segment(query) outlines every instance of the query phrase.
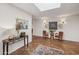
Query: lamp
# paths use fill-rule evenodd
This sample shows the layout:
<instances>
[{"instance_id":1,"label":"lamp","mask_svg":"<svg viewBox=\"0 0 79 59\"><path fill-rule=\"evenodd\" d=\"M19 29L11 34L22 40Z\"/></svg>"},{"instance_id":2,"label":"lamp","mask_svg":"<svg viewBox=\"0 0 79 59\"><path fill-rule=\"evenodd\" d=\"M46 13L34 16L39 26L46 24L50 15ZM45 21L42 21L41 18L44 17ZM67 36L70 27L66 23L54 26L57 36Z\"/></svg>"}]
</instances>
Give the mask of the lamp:
<instances>
[{"instance_id":1,"label":"lamp","mask_svg":"<svg viewBox=\"0 0 79 59\"><path fill-rule=\"evenodd\" d=\"M48 17L45 16L40 18L43 20L43 23L45 30L49 31L48 30Z\"/></svg>"},{"instance_id":2,"label":"lamp","mask_svg":"<svg viewBox=\"0 0 79 59\"><path fill-rule=\"evenodd\" d=\"M40 18L43 20L43 25L47 25L48 23L48 17L45 16L43 17Z\"/></svg>"},{"instance_id":3,"label":"lamp","mask_svg":"<svg viewBox=\"0 0 79 59\"><path fill-rule=\"evenodd\" d=\"M62 28L63 28L64 24L67 24L66 19L67 18L62 17L61 19L60 17L59 23L59 27Z\"/></svg>"}]
</instances>

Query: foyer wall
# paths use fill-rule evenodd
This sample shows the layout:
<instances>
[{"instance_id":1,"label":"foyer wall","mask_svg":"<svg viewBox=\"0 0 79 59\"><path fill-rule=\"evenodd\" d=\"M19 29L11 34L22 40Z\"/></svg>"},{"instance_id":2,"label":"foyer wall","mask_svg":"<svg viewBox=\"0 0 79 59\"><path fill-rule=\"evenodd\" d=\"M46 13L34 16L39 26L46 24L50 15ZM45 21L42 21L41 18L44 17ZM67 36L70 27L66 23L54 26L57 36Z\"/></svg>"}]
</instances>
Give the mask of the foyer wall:
<instances>
[{"instance_id":1,"label":"foyer wall","mask_svg":"<svg viewBox=\"0 0 79 59\"><path fill-rule=\"evenodd\" d=\"M63 29L64 33L64 39L66 40L79 42L79 15L72 15L74 16L70 16L66 18L67 24L65 24Z\"/></svg>"},{"instance_id":2,"label":"foyer wall","mask_svg":"<svg viewBox=\"0 0 79 59\"><path fill-rule=\"evenodd\" d=\"M58 31L62 30L64 33L64 40L74 41L79 42L79 15L74 15L66 17L67 24L64 25L63 29L60 29L58 28L57 32ZM42 33L44 29L44 26L42 25L43 23L43 21L39 19L35 20L33 20L34 24L33 23L34 30L34 34L32 35L41 36L42 36ZM49 21L57 21L58 23L59 18L53 18L49 19Z\"/></svg>"},{"instance_id":3,"label":"foyer wall","mask_svg":"<svg viewBox=\"0 0 79 59\"><path fill-rule=\"evenodd\" d=\"M26 31L29 36L29 42L33 41L32 40L32 31L31 33L32 25L32 16L29 14L13 6L6 3L1 3L0 6L0 29L1 27L5 29L4 30L3 32L6 31L7 28L11 28L15 29L16 19L16 17L21 17L23 19L28 20L29 24L28 22L28 30L26 30ZM19 41L21 42L18 42L9 46L9 53L10 53L23 46L23 41ZM0 54L2 54L2 41L4 38L1 34L0 36ZM1 29L2 30L1 28L0 33L2 33ZM27 43L26 42L26 44L27 44Z\"/></svg>"}]
</instances>

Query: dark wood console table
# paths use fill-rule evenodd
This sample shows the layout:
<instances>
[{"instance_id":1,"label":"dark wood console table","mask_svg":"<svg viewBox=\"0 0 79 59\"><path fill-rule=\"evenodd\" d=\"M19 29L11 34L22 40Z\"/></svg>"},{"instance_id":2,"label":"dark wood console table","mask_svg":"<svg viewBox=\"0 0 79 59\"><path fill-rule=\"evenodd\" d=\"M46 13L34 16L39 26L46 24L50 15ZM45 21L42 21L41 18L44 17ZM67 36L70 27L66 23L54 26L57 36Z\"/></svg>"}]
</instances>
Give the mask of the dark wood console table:
<instances>
[{"instance_id":1,"label":"dark wood console table","mask_svg":"<svg viewBox=\"0 0 79 59\"><path fill-rule=\"evenodd\" d=\"M28 46L28 35L25 35L23 36L18 37L20 38L14 37L11 39L6 39L2 41L3 43L3 55L5 55L5 52L8 56L8 52L9 44L11 44L18 42L16 41L24 40L24 47L26 44L25 45L26 40L25 40L27 36L27 48ZM6 47L6 51L5 49Z\"/></svg>"}]
</instances>

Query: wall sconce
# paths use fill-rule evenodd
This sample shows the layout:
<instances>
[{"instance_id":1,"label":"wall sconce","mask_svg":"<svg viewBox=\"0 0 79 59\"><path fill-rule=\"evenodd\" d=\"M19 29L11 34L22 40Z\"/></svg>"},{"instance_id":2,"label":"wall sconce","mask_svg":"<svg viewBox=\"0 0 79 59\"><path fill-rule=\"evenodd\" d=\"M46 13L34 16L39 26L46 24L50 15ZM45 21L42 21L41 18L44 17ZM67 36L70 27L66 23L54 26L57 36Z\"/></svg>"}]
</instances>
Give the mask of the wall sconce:
<instances>
[{"instance_id":1,"label":"wall sconce","mask_svg":"<svg viewBox=\"0 0 79 59\"><path fill-rule=\"evenodd\" d=\"M48 17L45 16L43 17L40 18L43 20L43 25L49 24L48 23Z\"/></svg>"},{"instance_id":2,"label":"wall sconce","mask_svg":"<svg viewBox=\"0 0 79 59\"><path fill-rule=\"evenodd\" d=\"M64 24L67 24L66 19L67 18L60 18L59 23L59 28L63 28Z\"/></svg>"},{"instance_id":3,"label":"wall sconce","mask_svg":"<svg viewBox=\"0 0 79 59\"><path fill-rule=\"evenodd\" d=\"M43 25L45 30L48 30L48 17L44 16L45 17L41 17L42 21L43 21Z\"/></svg>"}]
</instances>

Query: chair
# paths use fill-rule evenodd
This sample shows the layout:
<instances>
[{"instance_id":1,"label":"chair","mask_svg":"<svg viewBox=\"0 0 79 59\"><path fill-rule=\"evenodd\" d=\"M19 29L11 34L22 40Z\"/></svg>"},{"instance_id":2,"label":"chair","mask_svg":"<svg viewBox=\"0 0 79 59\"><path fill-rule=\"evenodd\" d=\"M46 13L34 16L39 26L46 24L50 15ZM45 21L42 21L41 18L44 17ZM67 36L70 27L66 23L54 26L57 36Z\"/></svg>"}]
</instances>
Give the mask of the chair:
<instances>
[{"instance_id":1,"label":"chair","mask_svg":"<svg viewBox=\"0 0 79 59\"><path fill-rule=\"evenodd\" d=\"M46 38L44 39L48 38L48 33L45 31L43 31L43 38Z\"/></svg>"},{"instance_id":2,"label":"chair","mask_svg":"<svg viewBox=\"0 0 79 59\"><path fill-rule=\"evenodd\" d=\"M63 40L63 32L58 32L60 33L55 33L55 39Z\"/></svg>"},{"instance_id":3,"label":"chair","mask_svg":"<svg viewBox=\"0 0 79 59\"><path fill-rule=\"evenodd\" d=\"M23 37L27 34L25 32L21 32L20 37Z\"/></svg>"}]
</instances>

